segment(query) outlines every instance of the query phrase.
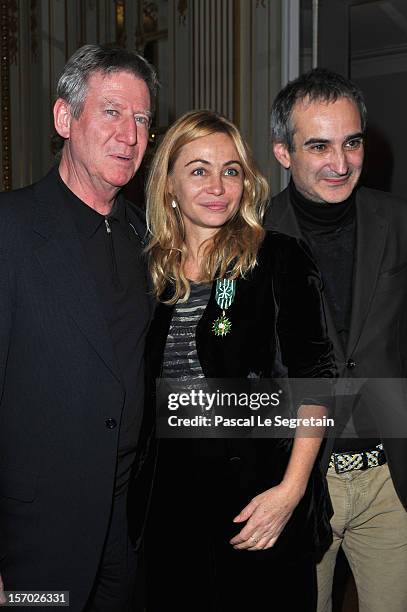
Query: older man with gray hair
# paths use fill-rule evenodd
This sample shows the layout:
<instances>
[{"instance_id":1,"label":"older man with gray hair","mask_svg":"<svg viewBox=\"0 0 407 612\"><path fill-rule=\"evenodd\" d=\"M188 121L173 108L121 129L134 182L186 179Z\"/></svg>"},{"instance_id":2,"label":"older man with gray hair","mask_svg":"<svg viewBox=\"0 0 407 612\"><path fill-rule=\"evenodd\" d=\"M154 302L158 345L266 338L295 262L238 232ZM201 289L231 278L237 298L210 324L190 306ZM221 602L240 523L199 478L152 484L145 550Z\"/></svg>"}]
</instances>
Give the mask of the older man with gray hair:
<instances>
[{"instance_id":1,"label":"older man with gray hair","mask_svg":"<svg viewBox=\"0 0 407 612\"><path fill-rule=\"evenodd\" d=\"M0 571L5 591L23 591L44 592L40 602L57 605L69 599L71 610L126 610L131 602L137 559L128 537L126 506L128 483L137 448L143 407L143 361L144 341L151 313L143 251L144 222L142 212L123 198L120 192L138 170L146 149L157 84L156 73L143 57L124 50L89 44L75 52L66 65L58 85L58 98L54 106L55 129L64 140L61 161L37 184L0 196Z\"/></svg>"}]
</instances>

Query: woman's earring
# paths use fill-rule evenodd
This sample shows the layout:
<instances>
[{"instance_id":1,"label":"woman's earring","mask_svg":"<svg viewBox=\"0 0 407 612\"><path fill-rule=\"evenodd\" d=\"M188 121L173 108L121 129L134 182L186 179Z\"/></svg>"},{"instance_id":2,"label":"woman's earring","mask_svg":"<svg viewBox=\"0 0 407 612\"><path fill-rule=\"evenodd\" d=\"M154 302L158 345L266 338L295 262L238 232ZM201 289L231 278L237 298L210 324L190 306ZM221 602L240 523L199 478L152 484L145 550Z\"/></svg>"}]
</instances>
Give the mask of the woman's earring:
<instances>
[{"instance_id":1,"label":"woman's earring","mask_svg":"<svg viewBox=\"0 0 407 612\"><path fill-rule=\"evenodd\" d=\"M177 207L177 202L174 200L173 199L171 205L173 209L176 209Z\"/></svg>"}]
</instances>

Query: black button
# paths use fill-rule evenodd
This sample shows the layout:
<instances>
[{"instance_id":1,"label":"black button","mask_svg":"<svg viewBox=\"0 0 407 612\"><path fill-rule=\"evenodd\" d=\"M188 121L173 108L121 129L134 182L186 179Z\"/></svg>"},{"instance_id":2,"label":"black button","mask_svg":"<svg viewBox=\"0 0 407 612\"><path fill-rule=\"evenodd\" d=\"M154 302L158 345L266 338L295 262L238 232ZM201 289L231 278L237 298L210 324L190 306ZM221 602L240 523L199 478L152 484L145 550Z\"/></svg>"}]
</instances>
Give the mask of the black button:
<instances>
[{"instance_id":1,"label":"black button","mask_svg":"<svg viewBox=\"0 0 407 612\"><path fill-rule=\"evenodd\" d=\"M117 425L117 424L116 420L112 418L109 418L105 420L105 426L109 429L114 429Z\"/></svg>"},{"instance_id":2,"label":"black button","mask_svg":"<svg viewBox=\"0 0 407 612\"><path fill-rule=\"evenodd\" d=\"M352 369L356 367L356 362L352 359L348 359L346 366L348 369Z\"/></svg>"}]
</instances>

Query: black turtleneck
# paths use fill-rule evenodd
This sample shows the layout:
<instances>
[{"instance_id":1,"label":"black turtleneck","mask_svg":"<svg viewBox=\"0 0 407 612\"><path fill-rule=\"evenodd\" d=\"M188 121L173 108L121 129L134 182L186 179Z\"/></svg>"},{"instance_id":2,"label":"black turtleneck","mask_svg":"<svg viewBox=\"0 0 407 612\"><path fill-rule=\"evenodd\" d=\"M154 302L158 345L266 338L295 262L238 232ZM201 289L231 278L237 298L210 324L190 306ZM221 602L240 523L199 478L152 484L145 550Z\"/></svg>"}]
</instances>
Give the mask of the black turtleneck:
<instances>
[{"instance_id":1,"label":"black turtleneck","mask_svg":"<svg viewBox=\"0 0 407 612\"><path fill-rule=\"evenodd\" d=\"M346 347L349 331L351 310L356 219L355 208L355 197L354 193L343 202L332 204L317 203L307 199L299 192L291 180L289 188L291 201L294 208L301 232L310 246L323 279L325 295L331 311L335 327L342 344Z\"/></svg>"},{"instance_id":2,"label":"black turtleneck","mask_svg":"<svg viewBox=\"0 0 407 612\"><path fill-rule=\"evenodd\" d=\"M303 236L310 246L321 274L324 285L324 291L338 336L345 350L347 345L351 315L353 276L353 265L355 257L356 233L356 217L355 192L346 200L339 203L329 204L314 202L306 198L299 192L291 180L289 187L290 197ZM349 429L355 435L361 432L369 433L369 438L364 438L363 433L357 438L336 438L334 445L334 452L343 452L347 450L358 451L374 447L380 441L371 415L365 410L360 410L356 407L353 412L353 416Z\"/></svg>"}]
</instances>

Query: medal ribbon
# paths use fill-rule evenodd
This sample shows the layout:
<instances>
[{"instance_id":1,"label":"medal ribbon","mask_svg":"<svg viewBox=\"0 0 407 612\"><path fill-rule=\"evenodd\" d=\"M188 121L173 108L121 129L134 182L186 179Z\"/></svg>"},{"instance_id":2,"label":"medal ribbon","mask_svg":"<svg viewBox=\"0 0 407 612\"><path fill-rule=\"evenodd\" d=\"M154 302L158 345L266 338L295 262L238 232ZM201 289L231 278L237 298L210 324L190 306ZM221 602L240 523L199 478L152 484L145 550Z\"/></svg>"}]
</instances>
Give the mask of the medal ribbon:
<instances>
[{"instance_id":1,"label":"medal ribbon","mask_svg":"<svg viewBox=\"0 0 407 612\"><path fill-rule=\"evenodd\" d=\"M224 279L218 279L216 283L216 287L215 298L216 302L221 309L225 310L229 308L234 300L236 287L236 280Z\"/></svg>"},{"instance_id":2,"label":"medal ribbon","mask_svg":"<svg viewBox=\"0 0 407 612\"><path fill-rule=\"evenodd\" d=\"M212 330L215 335L223 337L231 332L232 323L225 314L225 310L230 307L234 299L235 295L236 281L228 279L218 279L216 283L215 298L217 305L222 309L222 315L215 320L212 325Z\"/></svg>"}]
</instances>

